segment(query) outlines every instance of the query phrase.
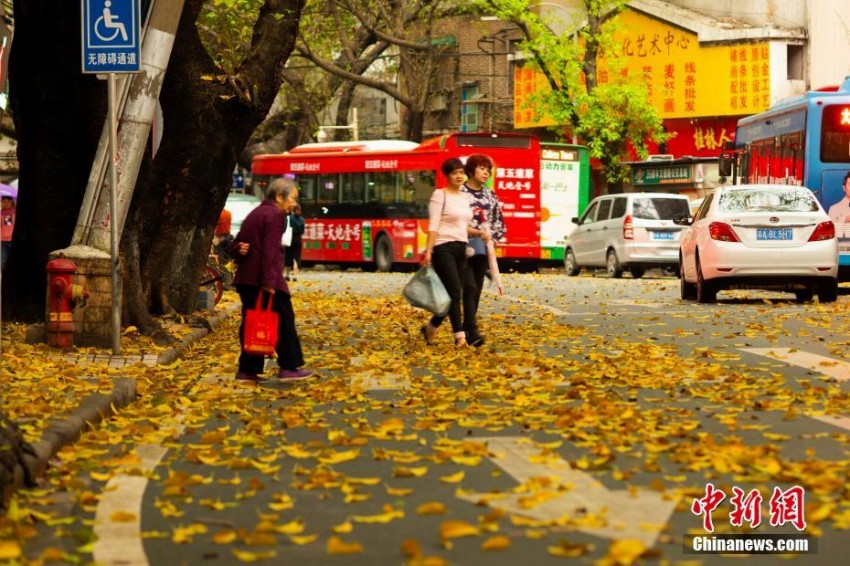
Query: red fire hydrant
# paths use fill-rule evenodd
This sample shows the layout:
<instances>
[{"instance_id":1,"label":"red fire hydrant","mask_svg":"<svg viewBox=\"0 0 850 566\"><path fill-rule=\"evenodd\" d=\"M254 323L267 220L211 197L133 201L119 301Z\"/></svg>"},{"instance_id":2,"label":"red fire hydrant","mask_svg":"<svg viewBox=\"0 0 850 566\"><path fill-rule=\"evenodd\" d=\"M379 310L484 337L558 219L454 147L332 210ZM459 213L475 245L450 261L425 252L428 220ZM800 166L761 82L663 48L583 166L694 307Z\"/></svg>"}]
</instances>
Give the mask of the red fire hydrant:
<instances>
[{"instance_id":1,"label":"red fire hydrant","mask_svg":"<svg viewBox=\"0 0 850 566\"><path fill-rule=\"evenodd\" d=\"M46 326L48 344L53 347L70 348L73 344L74 325L73 316L73 311L76 306L83 306L89 295L88 291L81 286L72 283L72 278L76 271L76 265L71 261L64 258L50 260L46 267L48 278L48 318Z\"/></svg>"}]
</instances>

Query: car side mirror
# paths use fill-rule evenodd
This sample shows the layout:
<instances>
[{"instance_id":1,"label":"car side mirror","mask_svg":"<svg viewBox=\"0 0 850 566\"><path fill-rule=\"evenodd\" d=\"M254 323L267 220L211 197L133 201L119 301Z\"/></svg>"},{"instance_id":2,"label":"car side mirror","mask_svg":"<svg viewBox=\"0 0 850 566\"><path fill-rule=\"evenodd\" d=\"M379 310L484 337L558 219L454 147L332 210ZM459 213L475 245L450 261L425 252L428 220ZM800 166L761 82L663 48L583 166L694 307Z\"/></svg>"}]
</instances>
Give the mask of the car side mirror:
<instances>
[{"instance_id":1,"label":"car side mirror","mask_svg":"<svg viewBox=\"0 0 850 566\"><path fill-rule=\"evenodd\" d=\"M571 222L577 225L580 225L581 223L579 218L577 217L573 217L572 219L571 217Z\"/></svg>"},{"instance_id":2,"label":"car side mirror","mask_svg":"<svg viewBox=\"0 0 850 566\"><path fill-rule=\"evenodd\" d=\"M687 226L691 225L691 218L687 215L675 215L672 220L674 224L683 226Z\"/></svg>"}]
</instances>

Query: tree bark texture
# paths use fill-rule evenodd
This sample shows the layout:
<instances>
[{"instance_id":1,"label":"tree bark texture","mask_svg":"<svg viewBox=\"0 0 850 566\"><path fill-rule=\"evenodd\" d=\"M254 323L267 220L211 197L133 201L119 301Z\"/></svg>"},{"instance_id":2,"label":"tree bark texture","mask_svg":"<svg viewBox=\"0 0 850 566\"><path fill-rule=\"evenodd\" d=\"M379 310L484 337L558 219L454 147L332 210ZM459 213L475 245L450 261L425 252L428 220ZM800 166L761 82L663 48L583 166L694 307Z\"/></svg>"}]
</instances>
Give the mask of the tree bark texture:
<instances>
[{"instance_id":1,"label":"tree bark texture","mask_svg":"<svg viewBox=\"0 0 850 566\"><path fill-rule=\"evenodd\" d=\"M233 76L224 76L204 48L194 24L204 0L188 0L184 9L160 98L163 114L164 136L155 157L145 156L121 241L126 322L136 324L145 332L153 329L151 315L169 311L192 312L196 302L198 277L208 257L213 228L230 191L232 170L252 131L264 120L282 82L281 70L293 47L304 0L266 0L255 26L251 50ZM68 49L68 45L79 46L79 3L17 0L16 4L37 5L40 9L19 19L13 55L18 57L17 76L13 74L16 126L21 136L21 203L15 237L23 242L10 259L16 263L11 280L18 297L31 291L33 279L41 279L41 288L22 302L35 308L16 308L13 317L22 320L38 320L44 313L44 262L50 251L69 245L105 114L105 85L80 74L79 49ZM49 25L64 34L63 47L37 61L38 43L50 35L37 26ZM60 95L50 93L81 85L89 87L73 105L59 102ZM57 81L52 71L57 55L64 55L61 66L63 81Z\"/></svg>"}]
</instances>

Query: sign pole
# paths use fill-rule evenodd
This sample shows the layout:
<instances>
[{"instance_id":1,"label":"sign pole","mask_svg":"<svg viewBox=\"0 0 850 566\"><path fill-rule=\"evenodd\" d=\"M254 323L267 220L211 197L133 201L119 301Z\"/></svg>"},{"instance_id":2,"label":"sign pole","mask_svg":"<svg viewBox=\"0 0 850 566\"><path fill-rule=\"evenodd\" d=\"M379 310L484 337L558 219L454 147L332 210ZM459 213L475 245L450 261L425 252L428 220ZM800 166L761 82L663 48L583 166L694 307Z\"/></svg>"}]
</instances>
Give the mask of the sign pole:
<instances>
[{"instance_id":1,"label":"sign pole","mask_svg":"<svg viewBox=\"0 0 850 566\"><path fill-rule=\"evenodd\" d=\"M117 198L118 180L117 163L118 159L117 144L116 91L116 73L108 73L108 102L109 124L109 146L110 158L109 162L110 182L110 215L111 255L111 279L112 313L111 338L113 355L120 355L121 307L119 291L119 248L117 214Z\"/></svg>"}]
</instances>

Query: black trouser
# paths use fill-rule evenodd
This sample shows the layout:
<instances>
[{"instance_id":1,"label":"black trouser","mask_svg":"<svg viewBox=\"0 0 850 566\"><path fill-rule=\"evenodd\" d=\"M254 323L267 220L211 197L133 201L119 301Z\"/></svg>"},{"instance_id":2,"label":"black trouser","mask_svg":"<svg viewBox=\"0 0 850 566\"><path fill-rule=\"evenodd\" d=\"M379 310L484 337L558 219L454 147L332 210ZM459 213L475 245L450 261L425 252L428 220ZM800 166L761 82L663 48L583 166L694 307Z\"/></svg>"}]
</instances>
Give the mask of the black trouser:
<instances>
[{"instance_id":1,"label":"black trouser","mask_svg":"<svg viewBox=\"0 0 850 566\"><path fill-rule=\"evenodd\" d=\"M454 241L434 246L432 253L432 265L446 289L451 299L451 304L448 314L452 327L453 332L459 332L463 331L461 307L462 288L466 270L466 242ZM430 322L432 326L439 327L445 317L433 316Z\"/></svg>"},{"instance_id":2,"label":"black trouser","mask_svg":"<svg viewBox=\"0 0 850 566\"><path fill-rule=\"evenodd\" d=\"M463 309L464 329L467 333L469 339L473 339L478 336L478 332L476 319L486 271L488 266L488 259L486 255L476 255L467 259L467 265L466 274L463 287Z\"/></svg>"},{"instance_id":3,"label":"black trouser","mask_svg":"<svg viewBox=\"0 0 850 566\"><path fill-rule=\"evenodd\" d=\"M276 289L271 309L278 314L278 341L276 347L279 368L293 370L305 364L295 324L295 317L290 295ZM244 345L244 335L245 315L247 310L255 308L257 298L260 288L252 285L238 285L237 289L242 303L242 321L239 331L240 345ZM249 354L242 351L239 358L239 370L246 373L261 374L264 370L265 357L261 355ZM267 294L264 293L263 302L268 301Z\"/></svg>"}]
</instances>

